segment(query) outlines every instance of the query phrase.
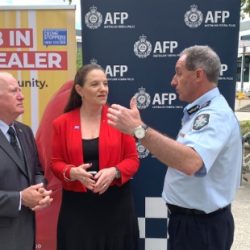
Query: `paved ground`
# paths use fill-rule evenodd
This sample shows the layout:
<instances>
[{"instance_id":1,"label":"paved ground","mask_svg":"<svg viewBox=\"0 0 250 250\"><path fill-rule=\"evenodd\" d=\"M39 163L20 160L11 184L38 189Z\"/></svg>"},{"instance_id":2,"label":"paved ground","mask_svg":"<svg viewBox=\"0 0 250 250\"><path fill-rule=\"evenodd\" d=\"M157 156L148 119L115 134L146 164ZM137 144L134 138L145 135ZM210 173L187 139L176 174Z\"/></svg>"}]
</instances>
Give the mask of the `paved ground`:
<instances>
[{"instance_id":1,"label":"paved ground","mask_svg":"<svg viewBox=\"0 0 250 250\"><path fill-rule=\"evenodd\" d=\"M250 174L248 175L249 179L247 183L243 179L242 184L237 193L236 198L233 203L232 205L232 209L235 221L235 236L233 246L230 250L250 250L250 197Z\"/></svg>"},{"instance_id":2,"label":"paved ground","mask_svg":"<svg viewBox=\"0 0 250 250\"><path fill-rule=\"evenodd\" d=\"M244 174L244 179L242 179L241 186L237 192L236 198L232 205L232 209L235 221L235 237L234 241L233 246L230 250L250 250L250 193L250 173ZM250 100L236 100L235 105L236 115L239 120L250 120L250 110L247 109L250 107ZM248 178L248 181L244 180Z\"/></svg>"},{"instance_id":3,"label":"paved ground","mask_svg":"<svg viewBox=\"0 0 250 250\"><path fill-rule=\"evenodd\" d=\"M237 100L236 98L235 103L235 113L237 117L240 121L246 120L250 120L250 99L242 100Z\"/></svg>"}]
</instances>

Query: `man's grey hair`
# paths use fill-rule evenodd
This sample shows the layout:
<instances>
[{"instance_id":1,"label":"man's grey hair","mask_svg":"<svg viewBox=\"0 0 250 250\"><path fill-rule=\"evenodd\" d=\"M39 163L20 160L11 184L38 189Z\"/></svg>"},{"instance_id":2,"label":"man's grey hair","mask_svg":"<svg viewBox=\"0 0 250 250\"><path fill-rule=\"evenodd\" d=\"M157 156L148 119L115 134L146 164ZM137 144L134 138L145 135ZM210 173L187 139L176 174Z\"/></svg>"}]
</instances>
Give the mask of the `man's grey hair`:
<instances>
[{"instance_id":1,"label":"man's grey hair","mask_svg":"<svg viewBox=\"0 0 250 250\"><path fill-rule=\"evenodd\" d=\"M186 68L189 70L195 70L199 68L203 69L205 72L209 81L216 83L218 83L218 79L220 74L221 66L220 58L214 50L208 46L202 46L197 45L184 49L180 54L180 56L184 55L188 56L186 58Z\"/></svg>"}]
</instances>

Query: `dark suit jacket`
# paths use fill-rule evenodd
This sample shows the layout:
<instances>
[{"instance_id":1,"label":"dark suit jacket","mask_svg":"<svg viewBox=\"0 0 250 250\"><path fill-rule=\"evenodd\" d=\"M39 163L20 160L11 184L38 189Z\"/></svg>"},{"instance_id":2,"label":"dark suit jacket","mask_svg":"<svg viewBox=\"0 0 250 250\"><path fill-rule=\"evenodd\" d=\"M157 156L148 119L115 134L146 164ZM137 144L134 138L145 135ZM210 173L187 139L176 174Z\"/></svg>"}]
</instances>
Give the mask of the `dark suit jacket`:
<instances>
[{"instance_id":1,"label":"dark suit jacket","mask_svg":"<svg viewBox=\"0 0 250 250\"><path fill-rule=\"evenodd\" d=\"M29 127L19 122L15 122L15 127L19 141L21 145L26 163L26 168L0 129L0 249L7 250L34 250L35 234L34 212L28 208L22 206L20 212L19 209L20 196L19 192L31 185L44 182L43 175L41 170L35 142L33 134Z\"/></svg>"}]
</instances>

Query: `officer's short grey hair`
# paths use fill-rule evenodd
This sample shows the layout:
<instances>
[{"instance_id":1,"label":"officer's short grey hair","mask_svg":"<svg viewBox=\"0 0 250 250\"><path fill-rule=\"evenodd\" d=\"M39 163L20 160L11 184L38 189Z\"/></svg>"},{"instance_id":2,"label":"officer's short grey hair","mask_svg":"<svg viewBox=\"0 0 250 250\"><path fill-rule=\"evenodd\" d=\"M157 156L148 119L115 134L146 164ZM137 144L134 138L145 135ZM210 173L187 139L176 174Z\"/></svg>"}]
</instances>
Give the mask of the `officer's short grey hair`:
<instances>
[{"instance_id":1,"label":"officer's short grey hair","mask_svg":"<svg viewBox=\"0 0 250 250\"><path fill-rule=\"evenodd\" d=\"M208 46L202 46L196 45L185 49L180 53L180 56L184 55L188 56L186 58L186 68L189 70L195 70L199 68L202 68L205 72L209 81L216 83L218 83L218 79L220 74L221 64L220 59L216 52L211 48Z\"/></svg>"}]
</instances>

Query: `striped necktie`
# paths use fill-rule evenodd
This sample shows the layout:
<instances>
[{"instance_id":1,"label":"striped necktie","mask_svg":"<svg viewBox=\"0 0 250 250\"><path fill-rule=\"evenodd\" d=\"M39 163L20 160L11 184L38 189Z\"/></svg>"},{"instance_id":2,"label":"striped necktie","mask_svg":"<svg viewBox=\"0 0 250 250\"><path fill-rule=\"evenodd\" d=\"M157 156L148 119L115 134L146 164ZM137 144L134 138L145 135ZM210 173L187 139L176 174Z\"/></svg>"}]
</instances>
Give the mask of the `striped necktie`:
<instances>
[{"instance_id":1,"label":"striped necktie","mask_svg":"<svg viewBox=\"0 0 250 250\"><path fill-rule=\"evenodd\" d=\"M10 135L10 142L11 146L12 146L19 157L23 160L23 156L20 148L17 141L15 130L14 131L13 127L10 126L7 133Z\"/></svg>"}]
</instances>

